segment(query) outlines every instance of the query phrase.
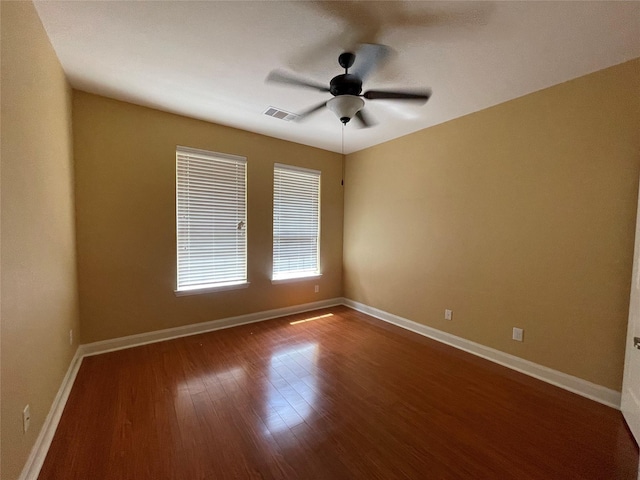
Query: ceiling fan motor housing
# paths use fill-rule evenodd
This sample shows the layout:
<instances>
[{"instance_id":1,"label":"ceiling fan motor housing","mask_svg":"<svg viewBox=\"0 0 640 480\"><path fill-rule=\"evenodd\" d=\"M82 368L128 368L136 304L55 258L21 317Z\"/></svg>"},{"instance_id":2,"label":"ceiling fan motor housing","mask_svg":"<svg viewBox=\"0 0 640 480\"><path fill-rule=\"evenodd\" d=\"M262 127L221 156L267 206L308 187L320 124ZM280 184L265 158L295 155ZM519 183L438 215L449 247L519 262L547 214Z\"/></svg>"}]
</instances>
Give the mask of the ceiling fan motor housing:
<instances>
[{"instance_id":1,"label":"ceiling fan motor housing","mask_svg":"<svg viewBox=\"0 0 640 480\"><path fill-rule=\"evenodd\" d=\"M347 73L336 76L330 80L330 93L335 96L344 95L359 95L362 90L362 81L357 76Z\"/></svg>"}]
</instances>

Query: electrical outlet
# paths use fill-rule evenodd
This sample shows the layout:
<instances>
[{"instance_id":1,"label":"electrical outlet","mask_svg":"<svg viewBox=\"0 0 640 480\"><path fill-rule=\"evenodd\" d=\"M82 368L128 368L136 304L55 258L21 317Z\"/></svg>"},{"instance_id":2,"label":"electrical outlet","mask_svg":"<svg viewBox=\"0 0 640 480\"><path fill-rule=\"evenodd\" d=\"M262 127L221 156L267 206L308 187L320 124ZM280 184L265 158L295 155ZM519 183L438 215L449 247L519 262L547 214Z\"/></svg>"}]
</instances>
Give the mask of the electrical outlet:
<instances>
[{"instance_id":1,"label":"electrical outlet","mask_svg":"<svg viewBox=\"0 0 640 480\"><path fill-rule=\"evenodd\" d=\"M315 285L314 290L315 293L319 293L319 285Z\"/></svg>"},{"instance_id":2,"label":"electrical outlet","mask_svg":"<svg viewBox=\"0 0 640 480\"><path fill-rule=\"evenodd\" d=\"M513 327L512 339L518 341L522 342L523 340L523 329L515 327Z\"/></svg>"},{"instance_id":3,"label":"electrical outlet","mask_svg":"<svg viewBox=\"0 0 640 480\"><path fill-rule=\"evenodd\" d=\"M69 344L72 345L73 345L73 329L70 329L69 332Z\"/></svg>"},{"instance_id":4,"label":"electrical outlet","mask_svg":"<svg viewBox=\"0 0 640 480\"><path fill-rule=\"evenodd\" d=\"M444 319L447 320L452 320L452 310L446 309L445 312Z\"/></svg>"},{"instance_id":5,"label":"electrical outlet","mask_svg":"<svg viewBox=\"0 0 640 480\"><path fill-rule=\"evenodd\" d=\"M30 406L26 405L23 410L23 431L25 434L28 430L30 425Z\"/></svg>"}]
</instances>

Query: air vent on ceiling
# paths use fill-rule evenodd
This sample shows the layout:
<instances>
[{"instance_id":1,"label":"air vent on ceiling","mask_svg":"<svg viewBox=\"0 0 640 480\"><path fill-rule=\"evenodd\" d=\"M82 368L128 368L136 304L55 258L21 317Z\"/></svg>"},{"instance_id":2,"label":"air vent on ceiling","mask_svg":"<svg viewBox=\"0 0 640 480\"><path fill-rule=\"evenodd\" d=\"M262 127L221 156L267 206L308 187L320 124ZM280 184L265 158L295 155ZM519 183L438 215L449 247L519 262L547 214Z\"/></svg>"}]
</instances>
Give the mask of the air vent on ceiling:
<instances>
[{"instance_id":1,"label":"air vent on ceiling","mask_svg":"<svg viewBox=\"0 0 640 480\"><path fill-rule=\"evenodd\" d=\"M264 113L266 115L287 121L291 121L297 119L298 115L270 106Z\"/></svg>"}]
</instances>

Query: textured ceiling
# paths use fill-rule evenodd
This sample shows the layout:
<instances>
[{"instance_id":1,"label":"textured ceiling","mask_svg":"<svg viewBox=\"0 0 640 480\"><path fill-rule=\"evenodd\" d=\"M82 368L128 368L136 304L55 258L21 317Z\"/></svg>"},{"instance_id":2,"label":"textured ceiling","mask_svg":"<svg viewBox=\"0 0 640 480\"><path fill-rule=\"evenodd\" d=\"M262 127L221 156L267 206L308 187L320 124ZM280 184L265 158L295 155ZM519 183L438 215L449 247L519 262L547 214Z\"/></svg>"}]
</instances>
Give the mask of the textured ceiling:
<instances>
[{"instance_id":1,"label":"textured ceiling","mask_svg":"<svg viewBox=\"0 0 640 480\"><path fill-rule=\"evenodd\" d=\"M36 8L72 86L80 90L309 145L340 152L342 126L332 112L324 109L303 122L287 122L262 114L270 105L294 113L330 98L331 94L265 83L269 71L281 68L324 84L342 71L337 62L338 55L362 42L381 43L392 47L396 54L365 82L365 88L431 88L434 96L423 106L383 100L367 101L365 110L379 122L373 128L361 129L352 121L344 130L344 153L365 148L526 94L640 56L640 2L300 2L268 1L250 2L36 1Z\"/></svg>"}]
</instances>

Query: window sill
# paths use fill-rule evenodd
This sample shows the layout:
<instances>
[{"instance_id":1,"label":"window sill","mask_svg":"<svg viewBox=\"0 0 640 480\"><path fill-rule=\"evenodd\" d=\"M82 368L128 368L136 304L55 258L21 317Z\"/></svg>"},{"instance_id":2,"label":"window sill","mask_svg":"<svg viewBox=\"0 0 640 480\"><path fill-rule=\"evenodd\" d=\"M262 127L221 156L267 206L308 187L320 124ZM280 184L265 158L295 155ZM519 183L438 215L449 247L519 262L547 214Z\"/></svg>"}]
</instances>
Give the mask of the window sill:
<instances>
[{"instance_id":1,"label":"window sill","mask_svg":"<svg viewBox=\"0 0 640 480\"><path fill-rule=\"evenodd\" d=\"M277 279L272 279L271 282L273 284L280 284L296 282L301 281L308 281L321 278L322 274L312 274L310 275L293 277Z\"/></svg>"},{"instance_id":2,"label":"window sill","mask_svg":"<svg viewBox=\"0 0 640 480\"><path fill-rule=\"evenodd\" d=\"M193 289L183 290L174 290L174 294L177 296L186 296L225 291L247 288L251 284L248 282L243 282L241 283L237 283L225 285Z\"/></svg>"}]
</instances>

